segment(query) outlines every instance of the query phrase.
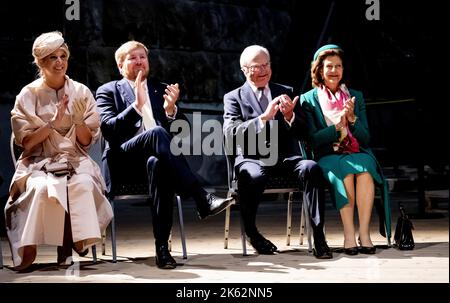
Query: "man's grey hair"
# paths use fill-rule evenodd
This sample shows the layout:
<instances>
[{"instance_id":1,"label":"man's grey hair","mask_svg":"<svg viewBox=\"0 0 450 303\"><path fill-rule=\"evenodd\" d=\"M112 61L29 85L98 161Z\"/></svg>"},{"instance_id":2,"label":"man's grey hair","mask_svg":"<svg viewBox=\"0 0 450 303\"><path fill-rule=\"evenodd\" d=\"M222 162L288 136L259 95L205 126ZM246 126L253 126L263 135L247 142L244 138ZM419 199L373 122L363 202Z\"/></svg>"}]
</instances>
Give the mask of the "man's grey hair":
<instances>
[{"instance_id":1,"label":"man's grey hair","mask_svg":"<svg viewBox=\"0 0 450 303\"><path fill-rule=\"evenodd\" d=\"M242 68L247 66L249 62L259 54L262 53L266 54L268 58L268 61L270 61L270 56L269 52L265 47L258 45L253 45L246 47L243 51L240 57L240 67Z\"/></svg>"}]
</instances>

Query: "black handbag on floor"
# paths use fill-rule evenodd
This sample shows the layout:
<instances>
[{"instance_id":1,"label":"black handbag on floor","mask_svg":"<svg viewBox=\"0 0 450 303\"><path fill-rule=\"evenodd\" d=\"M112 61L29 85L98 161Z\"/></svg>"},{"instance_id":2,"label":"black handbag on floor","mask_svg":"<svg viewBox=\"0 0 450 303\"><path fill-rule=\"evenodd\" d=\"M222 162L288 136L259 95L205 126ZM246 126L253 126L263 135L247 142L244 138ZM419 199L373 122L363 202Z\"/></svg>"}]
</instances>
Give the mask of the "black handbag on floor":
<instances>
[{"instance_id":1,"label":"black handbag on floor","mask_svg":"<svg viewBox=\"0 0 450 303\"><path fill-rule=\"evenodd\" d=\"M412 223L408 217L402 205L399 205L400 211L400 216L397 222L394 237L394 246L401 250L413 250L415 245L412 233L412 231L414 228Z\"/></svg>"}]
</instances>

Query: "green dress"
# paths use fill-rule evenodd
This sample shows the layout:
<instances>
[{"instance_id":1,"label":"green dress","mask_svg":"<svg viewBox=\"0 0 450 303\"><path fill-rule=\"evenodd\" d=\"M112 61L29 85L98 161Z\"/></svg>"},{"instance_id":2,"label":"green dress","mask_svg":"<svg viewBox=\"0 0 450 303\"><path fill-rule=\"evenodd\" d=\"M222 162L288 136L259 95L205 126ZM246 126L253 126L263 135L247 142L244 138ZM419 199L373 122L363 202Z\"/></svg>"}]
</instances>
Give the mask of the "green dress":
<instances>
[{"instance_id":1,"label":"green dress","mask_svg":"<svg viewBox=\"0 0 450 303\"><path fill-rule=\"evenodd\" d=\"M333 151L333 143L338 141L340 134L333 125L327 126L319 101L316 87L306 93L301 95L300 101L307 120L309 136L308 142L312 150L313 157L322 169L325 177L331 184L330 190L337 209L341 209L348 201L344 185L343 180L348 174L356 174L366 172L370 173L377 187L381 192L383 214L380 214L385 226L387 235L390 239L391 229L391 215L387 183L384 177L380 166L369 146L370 137L367 120L364 100L361 92L350 89L350 94L356 98L354 112L358 118L350 128L351 133L358 141L360 148L360 152L349 154L338 154ZM381 234L384 235L384 229L380 229Z\"/></svg>"}]
</instances>

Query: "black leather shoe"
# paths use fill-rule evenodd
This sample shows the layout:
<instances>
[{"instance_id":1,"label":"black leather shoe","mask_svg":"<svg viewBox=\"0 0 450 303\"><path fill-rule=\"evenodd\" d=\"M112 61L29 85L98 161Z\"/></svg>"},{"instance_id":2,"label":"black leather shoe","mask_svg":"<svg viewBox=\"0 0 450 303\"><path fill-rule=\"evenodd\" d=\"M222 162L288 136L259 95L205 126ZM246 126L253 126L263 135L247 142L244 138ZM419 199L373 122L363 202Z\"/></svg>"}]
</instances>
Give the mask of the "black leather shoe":
<instances>
[{"instance_id":1,"label":"black leather shoe","mask_svg":"<svg viewBox=\"0 0 450 303\"><path fill-rule=\"evenodd\" d=\"M328 243L324 240L322 240L316 241L315 239L314 244L313 253L316 258L319 259L329 259L333 258L333 256L331 250L327 244Z\"/></svg>"},{"instance_id":2,"label":"black leather shoe","mask_svg":"<svg viewBox=\"0 0 450 303\"><path fill-rule=\"evenodd\" d=\"M168 245L163 245L156 248L156 264L158 268L165 269L172 269L176 268L177 263L176 262L171 255L168 249Z\"/></svg>"},{"instance_id":3,"label":"black leather shoe","mask_svg":"<svg viewBox=\"0 0 450 303\"><path fill-rule=\"evenodd\" d=\"M234 198L233 197L227 198L220 198L213 194L208 193L203 197L203 201L197 204L198 206L198 215L201 220L206 219L206 218L217 214L224 210L233 203Z\"/></svg>"},{"instance_id":4,"label":"black leather shoe","mask_svg":"<svg viewBox=\"0 0 450 303\"><path fill-rule=\"evenodd\" d=\"M250 238L250 243L253 247L258 253L259 254L270 255L275 254L273 253L277 251L277 247L270 241L265 238L261 235L260 235Z\"/></svg>"},{"instance_id":5,"label":"black leather shoe","mask_svg":"<svg viewBox=\"0 0 450 303\"><path fill-rule=\"evenodd\" d=\"M72 248L80 257L84 257L89 253L89 249L87 248L83 251L78 251L75 246L76 245L72 245Z\"/></svg>"},{"instance_id":6,"label":"black leather shoe","mask_svg":"<svg viewBox=\"0 0 450 303\"><path fill-rule=\"evenodd\" d=\"M344 253L348 255L357 255L359 251L358 252L358 247L354 247L346 248L344 246Z\"/></svg>"},{"instance_id":7,"label":"black leather shoe","mask_svg":"<svg viewBox=\"0 0 450 303\"><path fill-rule=\"evenodd\" d=\"M80 257L84 257L89 253L89 249L87 247L85 250L80 252L80 251L75 250Z\"/></svg>"},{"instance_id":8,"label":"black leather shoe","mask_svg":"<svg viewBox=\"0 0 450 303\"><path fill-rule=\"evenodd\" d=\"M376 250L376 247L374 246L368 247L364 246L360 246L358 250L359 250L359 253L364 254L375 254Z\"/></svg>"}]
</instances>

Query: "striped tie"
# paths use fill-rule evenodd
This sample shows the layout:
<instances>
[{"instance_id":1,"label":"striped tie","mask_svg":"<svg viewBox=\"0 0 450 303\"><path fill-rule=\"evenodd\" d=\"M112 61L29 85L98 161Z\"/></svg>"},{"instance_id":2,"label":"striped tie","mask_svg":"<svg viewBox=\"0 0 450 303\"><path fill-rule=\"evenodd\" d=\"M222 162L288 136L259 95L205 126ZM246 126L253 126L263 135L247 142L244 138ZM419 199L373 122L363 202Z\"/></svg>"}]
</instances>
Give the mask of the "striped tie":
<instances>
[{"instance_id":1,"label":"striped tie","mask_svg":"<svg viewBox=\"0 0 450 303\"><path fill-rule=\"evenodd\" d=\"M260 93L259 103L260 101L260 106L263 112L265 111L267 107L269 102L265 94L264 93L264 87L260 88L258 88L261 94Z\"/></svg>"}]
</instances>

